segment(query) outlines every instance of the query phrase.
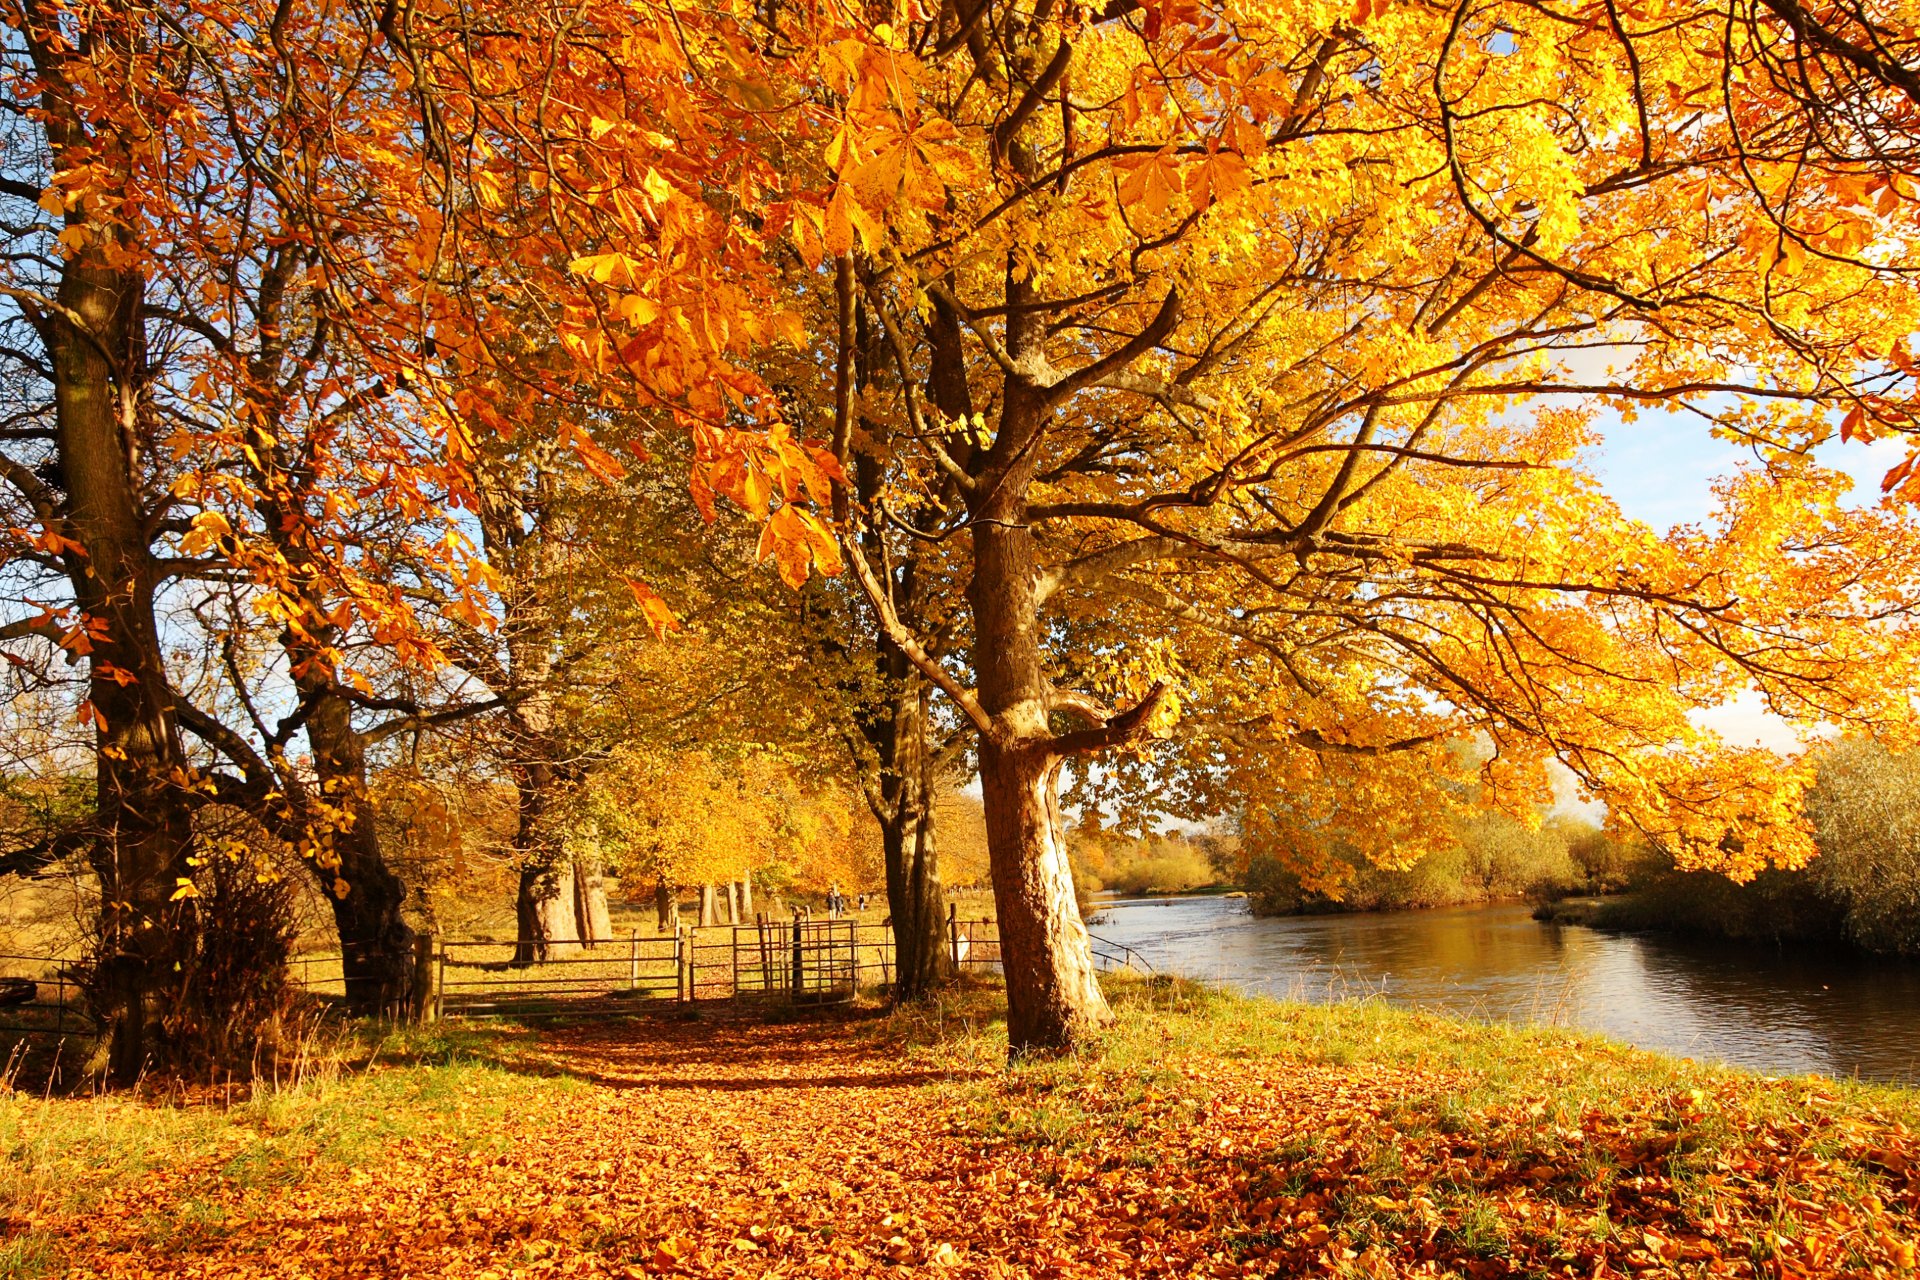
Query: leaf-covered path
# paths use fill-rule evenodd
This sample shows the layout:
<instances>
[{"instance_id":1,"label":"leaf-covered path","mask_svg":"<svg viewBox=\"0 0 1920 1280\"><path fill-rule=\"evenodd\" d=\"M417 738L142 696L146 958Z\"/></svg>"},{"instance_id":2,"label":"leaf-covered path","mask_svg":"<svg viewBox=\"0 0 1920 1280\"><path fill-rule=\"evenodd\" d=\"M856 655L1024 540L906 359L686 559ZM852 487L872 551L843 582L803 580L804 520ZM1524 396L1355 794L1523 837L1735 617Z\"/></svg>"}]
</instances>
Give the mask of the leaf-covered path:
<instances>
[{"instance_id":1,"label":"leaf-covered path","mask_svg":"<svg viewBox=\"0 0 1920 1280\"><path fill-rule=\"evenodd\" d=\"M1566 1110L1559 1082L1627 1051L1543 1040L1536 1099L1480 1106L1465 1075L1386 1062L1334 1062L1167 1042L1164 1056L1117 1066L1097 1060L1016 1074L946 1069L966 1055L905 1052L860 1023L635 1022L551 1032L501 1070L459 1073L454 1096L431 1096L432 1070L392 1068L393 1106L431 1109L434 1123L386 1138L356 1156L265 1167L249 1152L274 1140L271 1110L202 1156L114 1184L85 1211L34 1225L58 1239L70 1275L235 1277L952 1275L980 1277L1542 1275L1911 1276L1920 1191L1911 1131L1821 1096L1814 1084L1704 1074L1720 1091L1653 1086L1615 1107ZM1793 1124L1754 1101L1791 1096Z\"/></svg>"}]
</instances>

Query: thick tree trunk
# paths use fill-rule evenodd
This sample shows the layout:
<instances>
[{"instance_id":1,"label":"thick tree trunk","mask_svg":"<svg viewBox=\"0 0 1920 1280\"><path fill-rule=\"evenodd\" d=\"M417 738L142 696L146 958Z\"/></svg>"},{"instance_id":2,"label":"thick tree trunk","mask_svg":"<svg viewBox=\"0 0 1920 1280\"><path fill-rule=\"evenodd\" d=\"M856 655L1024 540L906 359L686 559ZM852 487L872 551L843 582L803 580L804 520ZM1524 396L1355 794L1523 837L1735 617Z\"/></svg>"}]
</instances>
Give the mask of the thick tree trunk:
<instances>
[{"instance_id":1,"label":"thick tree trunk","mask_svg":"<svg viewBox=\"0 0 1920 1280\"><path fill-rule=\"evenodd\" d=\"M514 712L512 737L513 769L519 805L514 845L522 869L515 905L518 930L514 963L529 964L573 952L583 935L574 863L550 838L543 822L556 790L549 699L542 686L549 670L541 637L533 636L508 644L515 652L513 678L541 690L523 699Z\"/></svg>"},{"instance_id":2,"label":"thick tree trunk","mask_svg":"<svg viewBox=\"0 0 1920 1280\"><path fill-rule=\"evenodd\" d=\"M588 946L611 939L612 931L603 864L596 858L573 859L573 880L575 895L575 916L580 940Z\"/></svg>"},{"instance_id":3,"label":"thick tree trunk","mask_svg":"<svg viewBox=\"0 0 1920 1280\"><path fill-rule=\"evenodd\" d=\"M339 859L337 883L325 886L342 951L345 1005L350 1012L360 1016L406 1017L412 1013L414 931L403 918L406 888L386 864L373 825L371 805L356 805L352 828L334 836L334 850Z\"/></svg>"},{"instance_id":4,"label":"thick tree trunk","mask_svg":"<svg viewBox=\"0 0 1920 1280\"><path fill-rule=\"evenodd\" d=\"M414 933L403 916L407 889L385 862L367 778L364 737L353 727L350 705L336 693L332 673L319 655L304 653L304 643L290 636L286 640L287 653L312 674L301 689L314 706L306 726L316 777L327 801L348 814L348 824L333 834L332 851L338 860L338 867L314 866L332 910L341 947L346 1007L357 1016L405 1017L412 1011Z\"/></svg>"},{"instance_id":5,"label":"thick tree trunk","mask_svg":"<svg viewBox=\"0 0 1920 1280\"><path fill-rule=\"evenodd\" d=\"M982 735L979 750L990 864L1008 994L1009 1050L1016 1055L1065 1049L1111 1017L1096 980L1089 939L1075 901L1058 803L1060 757L1056 754L1049 716L1050 689L1039 638L1036 553L1021 501L994 500L973 513L974 572L968 595L975 625L975 660L980 704L997 731ZM1010 380L1002 413L1001 442L1021 440L1037 430L1035 393ZM994 476L996 490L1017 495L1025 492L1024 463L1014 462L1007 474Z\"/></svg>"},{"instance_id":6,"label":"thick tree trunk","mask_svg":"<svg viewBox=\"0 0 1920 1280\"><path fill-rule=\"evenodd\" d=\"M754 911L751 878L745 876L738 882L740 905L743 919L752 920Z\"/></svg>"},{"instance_id":7,"label":"thick tree trunk","mask_svg":"<svg viewBox=\"0 0 1920 1280\"><path fill-rule=\"evenodd\" d=\"M664 935L670 933L676 928L678 919L678 907L674 887L662 876L657 880L655 888L655 901L657 916L657 932Z\"/></svg>"},{"instance_id":8,"label":"thick tree trunk","mask_svg":"<svg viewBox=\"0 0 1920 1280\"><path fill-rule=\"evenodd\" d=\"M101 916L90 996L107 1037L107 1071L116 1081L133 1081L154 1059L164 1063L168 994L189 975L198 918L191 899L174 900L175 888L191 876L192 810L181 779L190 776L175 717L153 605L155 570L136 489L142 282L137 274L107 265L113 246L94 241L66 261L57 295L63 312L48 316L44 332L54 388L56 443L65 491L64 530L85 552L66 555L76 605L91 634L88 704L96 726L97 837L90 858L100 886Z\"/></svg>"},{"instance_id":9,"label":"thick tree trunk","mask_svg":"<svg viewBox=\"0 0 1920 1280\"><path fill-rule=\"evenodd\" d=\"M730 880L725 884L725 902L727 918L726 923L737 926L741 920L738 890L738 882Z\"/></svg>"},{"instance_id":10,"label":"thick tree trunk","mask_svg":"<svg viewBox=\"0 0 1920 1280\"><path fill-rule=\"evenodd\" d=\"M712 927L716 922L716 895L714 885L710 883L704 883L700 886L698 922L699 927Z\"/></svg>"},{"instance_id":11,"label":"thick tree trunk","mask_svg":"<svg viewBox=\"0 0 1920 1280\"><path fill-rule=\"evenodd\" d=\"M1111 1018L1098 984L1088 936L1077 907L1057 801L1059 762L1025 747L1007 751L982 744L981 775L999 938L1008 991L1009 1047L1015 1055L1064 1049Z\"/></svg>"},{"instance_id":12,"label":"thick tree trunk","mask_svg":"<svg viewBox=\"0 0 1920 1280\"><path fill-rule=\"evenodd\" d=\"M548 866L523 867L516 902L517 936L514 964L526 965L569 954L576 950L579 933L572 863L563 860Z\"/></svg>"}]
</instances>

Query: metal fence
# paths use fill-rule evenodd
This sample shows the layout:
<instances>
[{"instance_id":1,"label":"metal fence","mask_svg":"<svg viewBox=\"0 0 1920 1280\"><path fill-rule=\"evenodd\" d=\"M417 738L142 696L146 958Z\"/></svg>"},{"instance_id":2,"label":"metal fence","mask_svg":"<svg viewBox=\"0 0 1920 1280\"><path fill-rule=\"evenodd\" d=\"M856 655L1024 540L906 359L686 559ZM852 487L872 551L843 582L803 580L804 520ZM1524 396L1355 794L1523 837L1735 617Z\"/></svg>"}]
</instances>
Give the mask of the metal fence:
<instances>
[{"instance_id":1,"label":"metal fence","mask_svg":"<svg viewBox=\"0 0 1920 1280\"><path fill-rule=\"evenodd\" d=\"M536 958L517 942L486 939L438 939L429 954L432 971L432 1010L435 1016L533 1018L607 1016L667 1003L750 1002L825 1004L850 1001L861 991L891 986L895 967L894 939L889 925L798 915L790 919L762 917L747 923L701 927L648 936L633 931L626 938L549 940ZM993 920L961 920L954 912L944 924L950 962L960 971L1000 971L1001 943ZM317 994L336 995L342 990L338 955L305 955L294 958L296 983ZM1096 968L1151 973L1151 966L1131 948L1094 936L1090 939Z\"/></svg>"},{"instance_id":2,"label":"metal fence","mask_svg":"<svg viewBox=\"0 0 1920 1280\"><path fill-rule=\"evenodd\" d=\"M0 954L0 1031L21 1034L92 1035L96 1027L85 1006L79 984L68 968L70 960L44 955Z\"/></svg>"}]
</instances>

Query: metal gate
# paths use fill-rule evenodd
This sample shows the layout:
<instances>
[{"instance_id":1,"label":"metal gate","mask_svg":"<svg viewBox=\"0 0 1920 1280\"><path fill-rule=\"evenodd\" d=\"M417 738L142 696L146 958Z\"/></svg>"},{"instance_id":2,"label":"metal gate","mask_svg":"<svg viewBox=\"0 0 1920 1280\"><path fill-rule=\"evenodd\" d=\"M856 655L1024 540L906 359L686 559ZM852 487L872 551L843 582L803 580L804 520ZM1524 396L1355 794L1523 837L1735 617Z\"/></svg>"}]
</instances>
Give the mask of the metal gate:
<instances>
[{"instance_id":1,"label":"metal gate","mask_svg":"<svg viewBox=\"0 0 1920 1280\"><path fill-rule=\"evenodd\" d=\"M792 921L762 920L749 924L680 929L674 934L598 941L564 940L549 942L545 958L531 959L514 943L485 940L443 940L436 951L436 1011L442 1016L531 1018L588 1016L630 1012L650 1005L755 999L814 1004L853 1000L862 982L862 943L854 921L796 918Z\"/></svg>"},{"instance_id":2,"label":"metal gate","mask_svg":"<svg viewBox=\"0 0 1920 1280\"><path fill-rule=\"evenodd\" d=\"M516 943L485 940L444 940L437 946L435 988L437 1011L444 1016L491 1017L584 1016L628 1011L646 1001L679 999L683 988L683 936L642 937L635 931L627 939L550 940L543 958L528 957Z\"/></svg>"},{"instance_id":3,"label":"metal gate","mask_svg":"<svg viewBox=\"0 0 1920 1280\"><path fill-rule=\"evenodd\" d=\"M420 957L432 970L421 974L423 992L431 978L432 1006L436 1016L534 1018L608 1016L668 1005L723 1001L822 1004L852 1001L861 990L889 987L895 972L894 939L888 925L797 915L789 919L763 917L749 923L677 929L675 933L588 941L574 939L548 942L544 958L532 958L514 942L485 939L441 939ZM961 920L952 912L945 925L950 962L956 970L999 971L1001 957L997 926L990 920ZM318 995L339 994L338 956L300 957L295 981ZM1096 967L1152 972L1135 951L1094 936L1091 940Z\"/></svg>"},{"instance_id":4,"label":"metal gate","mask_svg":"<svg viewBox=\"0 0 1920 1280\"><path fill-rule=\"evenodd\" d=\"M24 1035L44 1034L54 1036L93 1035L97 1027L85 1006L77 979L69 970L70 960L44 955L0 954L0 1032Z\"/></svg>"}]
</instances>

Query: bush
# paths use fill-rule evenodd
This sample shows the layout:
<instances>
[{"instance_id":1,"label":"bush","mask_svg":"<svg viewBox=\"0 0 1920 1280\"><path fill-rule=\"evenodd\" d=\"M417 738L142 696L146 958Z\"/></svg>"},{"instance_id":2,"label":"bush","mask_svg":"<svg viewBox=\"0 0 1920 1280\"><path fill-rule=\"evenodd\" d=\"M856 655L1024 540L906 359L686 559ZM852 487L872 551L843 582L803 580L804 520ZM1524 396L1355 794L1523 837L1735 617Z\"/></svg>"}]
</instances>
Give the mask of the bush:
<instances>
[{"instance_id":1,"label":"bush","mask_svg":"<svg viewBox=\"0 0 1920 1280\"><path fill-rule=\"evenodd\" d=\"M1807 806L1821 854L1808 870L1816 889L1843 909L1845 932L1867 950L1895 954L1920 955L1920 757L1894 754L1872 741L1849 739L1825 751Z\"/></svg>"},{"instance_id":2,"label":"bush","mask_svg":"<svg viewBox=\"0 0 1920 1280\"><path fill-rule=\"evenodd\" d=\"M1586 922L1601 928L1648 930L1774 943L1818 941L1842 936L1845 908L1823 893L1815 880L1807 872L1768 870L1746 883L1736 883L1716 871L1679 871L1664 861L1651 871L1643 868L1630 895L1599 905Z\"/></svg>"},{"instance_id":3,"label":"bush","mask_svg":"<svg viewBox=\"0 0 1920 1280\"><path fill-rule=\"evenodd\" d=\"M296 1039L308 1029L293 1027L296 996L287 967L296 931L296 890L270 855L271 844L243 814L212 809L201 818L201 853L196 855L188 919L175 935L175 970L163 1013L165 1032L156 1045L166 1056L153 1065L165 1071L204 1076L228 1069L251 1072L261 1057L274 1058L290 1033ZM91 986L100 967L97 953L74 968L83 988Z\"/></svg>"},{"instance_id":4,"label":"bush","mask_svg":"<svg viewBox=\"0 0 1920 1280\"><path fill-rule=\"evenodd\" d=\"M1255 913L1272 915L1312 911L1417 909L1552 895L1571 889L1582 881L1581 871L1569 854L1569 840L1562 828L1549 824L1533 830L1507 815L1487 811L1461 824L1452 843L1403 869L1376 867L1348 848L1335 850L1335 865L1344 864L1338 895L1307 889L1299 875L1281 859L1257 856L1249 862L1245 883Z\"/></svg>"},{"instance_id":5,"label":"bush","mask_svg":"<svg viewBox=\"0 0 1920 1280\"><path fill-rule=\"evenodd\" d=\"M1107 890L1128 895L1183 892L1216 883L1220 877L1205 844L1183 835L1171 834L1132 837L1088 825L1071 832L1069 848L1077 891L1086 894Z\"/></svg>"}]
</instances>

